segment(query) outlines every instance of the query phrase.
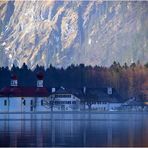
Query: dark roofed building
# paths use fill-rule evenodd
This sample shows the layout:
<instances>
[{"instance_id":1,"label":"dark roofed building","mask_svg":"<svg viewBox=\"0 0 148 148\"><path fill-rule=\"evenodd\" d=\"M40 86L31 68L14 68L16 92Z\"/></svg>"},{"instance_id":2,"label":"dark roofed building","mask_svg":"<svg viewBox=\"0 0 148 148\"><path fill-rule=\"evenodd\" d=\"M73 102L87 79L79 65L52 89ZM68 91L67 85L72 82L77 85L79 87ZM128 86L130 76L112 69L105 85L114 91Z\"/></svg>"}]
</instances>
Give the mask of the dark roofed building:
<instances>
[{"instance_id":1,"label":"dark roofed building","mask_svg":"<svg viewBox=\"0 0 148 148\"><path fill-rule=\"evenodd\" d=\"M119 102L123 102L123 99L122 98L113 87L112 89L112 93L108 94L108 88L86 88L86 86L84 91L84 88L70 88L58 87L60 88L55 88L51 88L50 92L53 94L72 94L76 96L82 100L80 101L88 101L86 100L91 99L95 101L102 101L117 102L115 101ZM52 93L52 89L55 91L53 92Z\"/></svg>"},{"instance_id":2,"label":"dark roofed building","mask_svg":"<svg viewBox=\"0 0 148 148\"><path fill-rule=\"evenodd\" d=\"M111 87L109 92L108 93L108 88L85 88L87 87L81 88L76 88L78 89L71 88L67 88L62 87L58 88L50 89L55 91L51 93L57 98L72 98L70 97L74 96L79 99L80 99L81 103L81 108L86 109L90 109L95 108L92 106L97 106L96 109L102 107L102 103L105 107L107 111L112 105L112 108L114 108L121 105L122 101L123 102L121 97L120 96L116 91L116 90L112 88ZM110 107L109 105L110 103Z\"/></svg>"},{"instance_id":3,"label":"dark roofed building","mask_svg":"<svg viewBox=\"0 0 148 148\"><path fill-rule=\"evenodd\" d=\"M121 97L120 96L116 91L114 88L109 87L107 88L85 88L85 91L83 91L84 95L84 100L82 101L87 103L84 103L88 105L86 106L90 109L95 108L93 109L105 110L109 110L114 109L120 106L122 102L123 102Z\"/></svg>"}]
</instances>

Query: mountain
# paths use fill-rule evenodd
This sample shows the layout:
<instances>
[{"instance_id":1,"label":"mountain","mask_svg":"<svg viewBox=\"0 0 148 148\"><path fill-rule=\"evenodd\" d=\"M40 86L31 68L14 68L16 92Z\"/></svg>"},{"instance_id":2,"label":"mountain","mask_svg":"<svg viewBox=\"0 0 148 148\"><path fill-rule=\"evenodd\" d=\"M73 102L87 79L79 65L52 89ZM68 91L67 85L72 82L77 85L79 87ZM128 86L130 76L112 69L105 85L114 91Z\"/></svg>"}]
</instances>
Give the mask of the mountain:
<instances>
[{"instance_id":1,"label":"mountain","mask_svg":"<svg viewBox=\"0 0 148 148\"><path fill-rule=\"evenodd\" d=\"M32 69L37 65L43 65L47 68L51 64L58 67L65 67L73 63L74 64L84 63L87 65L95 65L110 66L114 60L122 64L126 62L129 64L139 60L143 63L148 61L148 2L112 1L56 1L52 0L46 1L37 1L0 1L0 55L1 61L0 65L7 66L18 65L20 68L24 62Z\"/></svg>"}]
</instances>

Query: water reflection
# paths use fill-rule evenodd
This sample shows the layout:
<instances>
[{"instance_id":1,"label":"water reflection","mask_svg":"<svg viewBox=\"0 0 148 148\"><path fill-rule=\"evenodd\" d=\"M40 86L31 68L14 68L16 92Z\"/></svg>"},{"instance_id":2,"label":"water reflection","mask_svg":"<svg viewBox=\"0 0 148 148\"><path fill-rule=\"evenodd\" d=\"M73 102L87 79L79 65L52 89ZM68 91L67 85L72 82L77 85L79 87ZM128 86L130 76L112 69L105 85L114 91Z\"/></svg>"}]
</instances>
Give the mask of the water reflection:
<instances>
[{"instance_id":1,"label":"water reflection","mask_svg":"<svg viewBox=\"0 0 148 148\"><path fill-rule=\"evenodd\" d=\"M18 146L41 146L39 147L48 146L148 146L148 140L147 142L148 134L148 119L146 113L128 114L91 114L86 114L24 114L20 115L12 114L11 115L3 114L0 115L0 146L9 146L13 147Z\"/></svg>"}]
</instances>

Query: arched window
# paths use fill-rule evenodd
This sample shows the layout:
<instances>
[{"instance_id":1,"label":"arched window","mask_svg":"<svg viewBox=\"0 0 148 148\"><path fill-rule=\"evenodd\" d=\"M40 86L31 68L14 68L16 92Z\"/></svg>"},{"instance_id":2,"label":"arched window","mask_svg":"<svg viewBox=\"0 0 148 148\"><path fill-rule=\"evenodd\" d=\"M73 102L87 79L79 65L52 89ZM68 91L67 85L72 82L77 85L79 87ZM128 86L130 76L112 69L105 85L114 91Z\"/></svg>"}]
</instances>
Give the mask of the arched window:
<instances>
[{"instance_id":1,"label":"arched window","mask_svg":"<svg viewBox=\"0 0 148 148\"><path fill-rule=\"evenodd\" d=\"M7 100L4 100L4 106L7 106Z\"/></svg>"},{"instance_id":2,"label":"arched window","mask_svg":"<svg viewBox=\"0 0 148 148\"><path fill-rule=\"evenodd\" d=\"M22 100L23 105L25 106L26 104L26 100Z\"/></svg>"},{"instance_id":3,"label":"arched window","mask_svg":"<svg viewBox=\"0 0 148 148\"><path fill-rule=\"evenodd\" d=\"M43 100L41 100L41 106L43 106Z\"/></svg>"}]
</instances>

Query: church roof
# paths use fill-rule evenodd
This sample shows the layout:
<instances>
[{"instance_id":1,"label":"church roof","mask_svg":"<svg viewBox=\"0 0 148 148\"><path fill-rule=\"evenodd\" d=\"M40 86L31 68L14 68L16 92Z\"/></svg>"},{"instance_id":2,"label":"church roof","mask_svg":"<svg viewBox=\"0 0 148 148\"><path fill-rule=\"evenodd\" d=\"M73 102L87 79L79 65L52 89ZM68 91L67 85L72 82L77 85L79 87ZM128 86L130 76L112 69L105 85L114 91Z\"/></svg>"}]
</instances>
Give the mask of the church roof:
<instances>
[{"instance_id":1,"label":"church roof","mask_svg":"<svg viewBox=\"0 0 148 148\"><path fill-rule=\"evenodd\" d=\"M78 98L82 101L89 101L96 102L100 101L105 102L109 102L114 103L123 102L123 100L121 97L113 87L112 89L112 94L109 95L107 92L107 88L86 88L85 94L83 91L83 88L65 88L63 87L57 88L55 92L53 93L46 89L48 88L44 87L24 87L16 86L18 87L11 86L7 86L9 87L5 87L0 90L0 96L3 97L47 97L51 94L72 94Z\"/></svg>"},{"instance_id":2,"label":"church roof","mask_svg":"<svg viewBox=\"0 0 148 148\"><path fill-rule=\"evenodd\" d=\"M61 87L55 91L54 94L70 94L70 92L66 89L63 87Z\"/></svg>"},{"instance_id":3,"label":"church roof","mask_svg":"<svg viewBox=\"0 0 148 148\"><path fill-rule=\"evenodd\" d=\"M0 92L1 97L6 97L4 96L9 97L7 96L12 97L44 97L49 96L49 94L48 90L44 87L40 88L32 87L5 87L1 89Z\"/></svg>"},{"instance_id":4,"label":"church roof","mask_svg":"<svg viewBox=\"0 0 148 148\"><path fill-rule=\"evenodd\" d=\"M99 101L106 102L110 102L114 103L123 102L123 99L121 97L113 87L112 90L112 94L109 95L107 92L107 88L86 88L86 92L84 93L82 88L76 88L78 89L73 88L69 88L59 87L61 88L57 88L55 92L52 94L72 94L74 95L83 101L88 100L86 101L90 100L95 102Z\"/></svg>"}]
</instances>

